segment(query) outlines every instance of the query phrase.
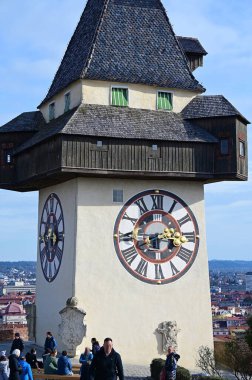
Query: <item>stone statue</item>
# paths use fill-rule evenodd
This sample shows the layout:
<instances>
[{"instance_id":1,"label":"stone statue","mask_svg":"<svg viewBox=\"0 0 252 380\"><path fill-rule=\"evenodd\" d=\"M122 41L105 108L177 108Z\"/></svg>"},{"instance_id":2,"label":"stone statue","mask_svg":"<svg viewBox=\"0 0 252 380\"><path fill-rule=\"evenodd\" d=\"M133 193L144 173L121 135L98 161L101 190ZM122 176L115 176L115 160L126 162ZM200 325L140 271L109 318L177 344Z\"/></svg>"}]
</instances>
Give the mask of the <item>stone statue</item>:
<instances>
[{"instance_id":1,"label":"stone statue","mask_svg":"<svg viewBox=\"0 0 252 380\"><path fill-rule=\"evenodd\" d=\"M59 312L61 318L61 322L59 326L59 335L67 351L69 356L73 357L76 356L76 348L81 344L83 339L86 334L86 325L84 325L84 318L86 314L85 311L77 307L78 303L78 299L76 297L72 297L67 300L65 308Z\"/></svg>"},{"instance_id":2,"label":"stone statue","mask_svg":"<svg viewBox=\"0 0 252 380\"><path fill-rule=\"evenodd\" d=\"M159 333L162 334L162 344L163 352L166 353L169 346L172 346L176 352L178 347L177 342L177 335L180 330L177 328L177 324L176 321L166 321L162 323L161 322L160 327L159 327L155 330Z\"/></svg>"}]
</instances>

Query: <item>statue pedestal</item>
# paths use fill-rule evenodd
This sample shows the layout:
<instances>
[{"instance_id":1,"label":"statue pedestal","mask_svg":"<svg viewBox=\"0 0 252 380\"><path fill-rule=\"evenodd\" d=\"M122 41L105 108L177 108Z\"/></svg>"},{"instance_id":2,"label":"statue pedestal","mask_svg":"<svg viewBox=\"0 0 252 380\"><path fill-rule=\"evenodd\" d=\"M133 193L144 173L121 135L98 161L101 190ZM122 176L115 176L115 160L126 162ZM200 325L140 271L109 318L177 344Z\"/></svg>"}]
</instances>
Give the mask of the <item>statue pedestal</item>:
<instances>
[{"instance_id":1,"label":"statue pedestal","mask_svg":"<svg viewBox=\"0 0 252 380\"><path fill-rule=\"evenodd\" d=\"M61 318L61 322L59 326L59 335L64 345L67 352L68 352L68 356L73 357L77 355L76 349L82 342L83 339L86 334L86 325L84 325L84 318L86 314L85 311L77 307L78 303L78 299L75 297L73 297L68 299L66 303L66 307L59 312Z\"/></svg>"}]
</instances>

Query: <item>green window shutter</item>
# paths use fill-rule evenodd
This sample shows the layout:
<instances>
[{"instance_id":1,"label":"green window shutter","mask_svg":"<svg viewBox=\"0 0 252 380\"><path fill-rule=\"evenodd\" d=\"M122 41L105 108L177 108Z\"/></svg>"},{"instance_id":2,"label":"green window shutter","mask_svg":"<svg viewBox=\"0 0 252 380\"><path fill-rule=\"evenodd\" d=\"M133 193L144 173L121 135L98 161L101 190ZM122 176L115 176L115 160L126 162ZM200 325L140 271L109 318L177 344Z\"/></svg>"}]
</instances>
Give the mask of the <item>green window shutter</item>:
<instances>
[{"instance_id":1,"label":"green window shutter","mask_svg":"<svg viewBox=\"0 0 252 380\"><path fill-rule=\"evenodd\" d=\"M172 110L173 106L172 105L172 94L168 92L160 92L162 91L158 92L157 108L159 109L168 110Z\"/></svg>"},{"instance_id":2,"label":"green window shutter","mask_svg":"<svg viewBox=\"0 0 252 380\"><path fill-rule=\"evenodd\" d=\"M112 88L112 105L117 106L121 106L123 107L128 106L128 89L126 88Z\"/></svg>"}]
</instances>

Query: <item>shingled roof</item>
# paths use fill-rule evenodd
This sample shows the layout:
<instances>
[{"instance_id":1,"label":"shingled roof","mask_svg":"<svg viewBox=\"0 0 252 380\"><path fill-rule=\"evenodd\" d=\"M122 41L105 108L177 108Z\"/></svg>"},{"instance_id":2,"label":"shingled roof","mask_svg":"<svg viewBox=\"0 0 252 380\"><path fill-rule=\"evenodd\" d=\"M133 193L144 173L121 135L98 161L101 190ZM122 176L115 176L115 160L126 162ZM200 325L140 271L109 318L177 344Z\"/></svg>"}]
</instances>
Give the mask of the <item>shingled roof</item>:
<instances>
[{"instance_id":1,"label":"shingled roof","mask_svg":"<svg viewBox=\"0 0 252 380\"><path fill-rule=\"evenodd\" d=\"M183 51L174 33L164 8L160 0L88 0L87 4L71 40L49 90L41 105L74 81L81 79L87 79L133 83L140 83L148 85L156 85L162 87L176 88L201 92L205 90L194 77L189 68Z\"/></svg>"},{"instance_id":2,"label":"shingled roof","mask_svg":"<svg viewBox=\"0 0 252 380\"><path fill-rule=\"evenodd\" d=\"M25 150L57 134L65 134L87 136L127 139L154 140L166 141L215 143L217 140L211 134L190 122L184 120L180 114L170 112L145 110L130 108L123 108L110 106L92 105L82 105L76 108L45 125L30 139L17 149L15 153Z\"/></svg>"},{"instance_id":3,"label":"shingled roof","mask_svg":"<svg viewBox=\"0 0 252 380\"><path fill-rule=\"evenodd\" d=\"M251 123L222 95L214 95L212 96L197 96L182 110L182 114L185 119L193 119L204 118L219 117L236 116L243 120L246 124Z\"/></svg>"},{"instance_id":4,"label":"shingled roof","mask_svg":"<svg viewBox=\"0 0 252 380\"><path fill-rule=\"evenodd\" d=\"M0 127L0 133L23 132L29 132L38 131L39 127L40 124L44 123L44 120L42 115L40 111L36 111L34 112L25 112L16 117L7 123Z\"/></svg>"},{"instance_id":5,"label":"shingled roof","mask_svg":"<svg viewBox=\"0 0 252 380\"><path fill-rule=\"evenodd\" d=\"M197 38L177 36L177 38L183 49L185 53L192 53L196 54L207 55L207 53Z\"/></svg>"}]
</instances>

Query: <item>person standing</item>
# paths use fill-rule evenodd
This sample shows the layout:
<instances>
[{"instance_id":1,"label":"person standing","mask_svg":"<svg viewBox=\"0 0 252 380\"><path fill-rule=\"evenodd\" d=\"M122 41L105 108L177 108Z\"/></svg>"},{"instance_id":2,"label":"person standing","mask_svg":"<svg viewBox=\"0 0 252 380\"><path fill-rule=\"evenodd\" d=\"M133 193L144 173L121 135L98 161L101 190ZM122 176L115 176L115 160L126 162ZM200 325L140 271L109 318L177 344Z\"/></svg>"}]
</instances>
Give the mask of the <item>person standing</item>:
<instances>
[{"instance_id":1,"label":"person standing","mask_svg":"<svg viewBox=\"0 0 252 380\"><path fill-rule=\"evenodd\" d=\"M176 378L176 376L177 362L180 357L179 355L175 353L173 347L169 345L168 350L165 365L166 375L166 379L169 380L175 380Z\"/></svg>"},{"instance_id":2,"label":"person standing","mask_svg":"<svg viewBox=\"0 0 252 380\"><path fill-rule=\"evenodd\" d=\"M14 349L9 357L9 365L10 371L9 380L20 380L20 375L22 371L22 369L19 365L18 359L20 356L20 351L19 349Z\"/></svg>"},{"instance_id":3,"label":"person standing","mask_svg":"<svg viewBox=\"0 0 252 380\"><path fill-rule=\"evenodd\" d=\"M116 380L118 375L119 380L124 380L124 375L122 362L120 354L116 352L113 348L113 343L111 338L105 338L103 346L95 355L91 364L90 369L90 376L91 380Z\"/></svg>"},{"instance_id":4,"label":"person standing","mask_svg":"<svg viewBox=\"0 0 252 380\"><path fill-rule=\"evenodd\" d=\"M96 338L92 338L91 340L92 348L92 352L94 356L100 349L100 347L99 343Z\"/></svg>"},{"instance_id":5,"label":"person standing","mask_svg":"<svg viewBox=\"0 0 252 380\"><path fill-rule=\"evenodd\" d=\"M72 364L70 360L67 355L67 351L64 350L58 360L57 364L58 368L58 372L56 372L60 375L71 375L73 374L72 369Z\"/></svg>"},{"instance_id":6,"label":"person standing","mask_svg":"<svg viewBox=\"0 0 252 380\"><path fill-rule=\"evenodd\" d=\"M7 358L6 357L6 351L1 351L0 354L0 380L8 380L9 376L9 363Z\"/></svg>"},{"instance_id":7,"label":"person standing","mask_svg":"<svg viewBox=\"0 0 252 380\"><path fill-rule=\"evenodd\" d=\"M20 350L20 352L21 354L24 349L24 345L23 341L20 337L20 334L19 333L15 333L15 337L12 343L11 350L10 348L10 353L11 353L16 349Z\"/></svg>"},{"instance_id":8,"label":"person standing","mask_svg":"<svg viewBox=\"0 0 252 380\"><path fill-rule=\"evenodd\" d=\"M48 331L46 335L46 337L44 345L44 349L45 353L47 352L51 352L56 349L57 349L57 344L55 339L50 331ZM48 351L49 350L51 351Z\"/></svg>"},{"instance_id":9,"label":"person standing","mask_svg":"<svg viewBox=\"0 0 252 380\"><path fill-rule=\"evenodd\" d=\"M89 372L91 363L93 359L93 354L90 349L91 348L86 347L84 352L85 353L81 354L79 361L82 365L80 371L80 380L88 380L90 379Z\"/></svg>"},{"instance_id":10,"label":"person standing","mask_svg":"<svg viewBox=\"0 0 252 380\"><path fill-rule=\"evenodd\" d=\"M20 375L20 379L23 380L33 380L33 377L31 368L30 364L26 362L26 359L24 355L22 354L21 353L19 363L22 369L22 373Z\"/></svg>"}]
</instances>

